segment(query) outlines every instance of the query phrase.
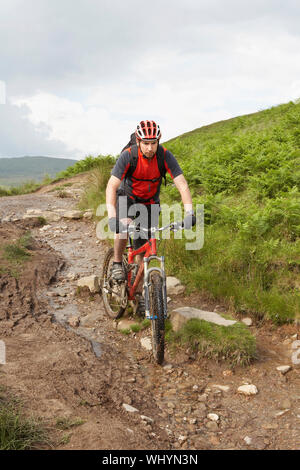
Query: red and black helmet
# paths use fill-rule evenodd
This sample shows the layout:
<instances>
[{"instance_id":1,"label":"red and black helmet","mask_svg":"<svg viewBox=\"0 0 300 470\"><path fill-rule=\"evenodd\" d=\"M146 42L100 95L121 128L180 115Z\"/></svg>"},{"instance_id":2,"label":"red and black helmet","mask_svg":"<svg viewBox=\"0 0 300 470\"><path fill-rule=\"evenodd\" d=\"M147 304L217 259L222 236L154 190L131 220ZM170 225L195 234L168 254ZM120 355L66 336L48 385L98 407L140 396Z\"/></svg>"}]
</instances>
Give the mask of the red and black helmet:
<instances>
[{"instance_id":1,"label":"red and black helmet","mask_svg":"<svg viewBox=\"0 0 300 470\"><path fill-rule=\"evenodd\" d=\"M137 126L135 134L136 134L136 138L139 140L159 140L161 137L161 133L159 125L157 125L154 121L144 120L146 121L141 121Z\"/></svg>"}]
</instances>

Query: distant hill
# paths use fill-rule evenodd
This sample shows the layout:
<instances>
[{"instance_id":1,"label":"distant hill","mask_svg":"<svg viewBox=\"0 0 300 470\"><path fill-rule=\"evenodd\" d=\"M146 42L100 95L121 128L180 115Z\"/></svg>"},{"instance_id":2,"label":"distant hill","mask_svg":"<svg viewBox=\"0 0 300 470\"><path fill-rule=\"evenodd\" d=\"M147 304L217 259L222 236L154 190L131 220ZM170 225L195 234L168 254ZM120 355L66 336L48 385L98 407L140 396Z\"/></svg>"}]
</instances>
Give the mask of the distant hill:
<instances>
[{"instance_id":1,"label":"distant hill","mask_svg":"<svg viewBox=\"0 0 300 470\"><path fill-rule=\"evenodd\" d=\"M0 186L10 186L17 185L30 180L34 180L38 182L42 181L46 174L54 178L56 174L75 164L77 160L61 158L44 157L40 156L32 157L24 156L26 157L6 158L0 158Z\"/></svg>"}]
</instances>

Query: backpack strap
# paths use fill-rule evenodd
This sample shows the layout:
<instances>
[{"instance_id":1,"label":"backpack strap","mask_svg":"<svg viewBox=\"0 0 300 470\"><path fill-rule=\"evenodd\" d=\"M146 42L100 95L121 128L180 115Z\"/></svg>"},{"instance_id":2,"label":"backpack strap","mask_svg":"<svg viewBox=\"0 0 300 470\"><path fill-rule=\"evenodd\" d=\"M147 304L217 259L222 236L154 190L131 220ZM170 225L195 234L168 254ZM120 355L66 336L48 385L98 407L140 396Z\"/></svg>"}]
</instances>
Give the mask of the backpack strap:
<instances>
[{"instance_id":1,"label":"backpack strap","mask_svg":"<svg viewBox=\"0 0 300 470\"><path fill-rule=\"evenodd\" d=\"M162 147L164 146L159 145L158 147L157 154L157 161L159 170L162 178L164 178L165 185L166 187L166 175L165 160L166 148Z\"/></svg>"}]
</instances>

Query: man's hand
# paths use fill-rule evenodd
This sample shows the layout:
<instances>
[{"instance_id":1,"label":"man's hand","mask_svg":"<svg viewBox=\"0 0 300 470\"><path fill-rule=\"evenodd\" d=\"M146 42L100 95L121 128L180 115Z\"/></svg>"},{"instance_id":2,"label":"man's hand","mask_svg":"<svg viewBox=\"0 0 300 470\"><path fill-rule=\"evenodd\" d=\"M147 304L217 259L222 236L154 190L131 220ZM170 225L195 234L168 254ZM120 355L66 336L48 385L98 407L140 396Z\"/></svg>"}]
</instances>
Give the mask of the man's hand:
<instances>
[{"instance_id":1,"label":"man's hand","mask_svg":"<svg viewBox=\"0 0 300 470\"><path fill-rule=\"evenodd\" d=\"M110 230L115 233L120 233L126 231L128 226L132 221L132 219L128 218L124 218L121 220L117 221L116 217L111 217L110 219L109 217L108 223Z\"/></svg>"},{"instance_id":2,"label":"man's hand","mask_svg":"<svg viewBox=\"0 0 300 470\"><path fill-rule=\"evenodd\" d=\"M119 233L125 231L127 227L126 225L125 225L120 221L119 220L117 224L117 220L116 217L111 217L113 218L109 218L108 224L111 231L115 233Z\"/></svg>"},{"instance_id":3,"label":"man's hand","mask_svg":"<svg viewBox=\"0 0 300 470\"><path fill-rule=\"evenodd\" d=\"M191 229L196 223L196 218L193 211L189 211L191 212L186 213L186 215L183 221L183 225L184 229Z\"/></svg>"}]
</instances>

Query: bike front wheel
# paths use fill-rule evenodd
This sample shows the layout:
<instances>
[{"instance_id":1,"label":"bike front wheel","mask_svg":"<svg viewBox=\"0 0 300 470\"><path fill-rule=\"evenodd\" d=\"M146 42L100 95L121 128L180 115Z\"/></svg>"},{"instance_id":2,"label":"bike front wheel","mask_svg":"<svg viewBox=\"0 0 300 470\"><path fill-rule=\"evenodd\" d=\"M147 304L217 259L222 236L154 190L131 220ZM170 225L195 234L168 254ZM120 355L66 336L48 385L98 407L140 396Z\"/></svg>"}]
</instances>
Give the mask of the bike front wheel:
<instances>
[{"instance_id":1,"label":"bike front wheel","mask_svg":"<svg viewBox=\"0 0 300 470\"><path fill-rule=\"evenodd\" d=\"M164 360L165 336L165 322L164 313L163 290L163 282L161 276L157 272L153 272L150 274L149 285L149 289L150 313L152 328L152 343L153 355L155 360L158 364L162 364Z\"/></svg>"},{"instance_id":2,"label":"bike front wheel","mask_svg":"<svg viewBox=\"0 0 300 470\"><path fill-rule=\"evenodd\" d=\"M104 259L102 275L101 282L102 296L105 309L107 313L111 318L116 319L120 318L123 314L127 306L128 301L127 288L126 282L119 283L111 279L111 270L113 262L114 256L114 249L112 248L107 251ZM123 268L126 270L124 263L123 264ZM123 257L125 262L125 254Z\"/></svg>"}]
</instances>

